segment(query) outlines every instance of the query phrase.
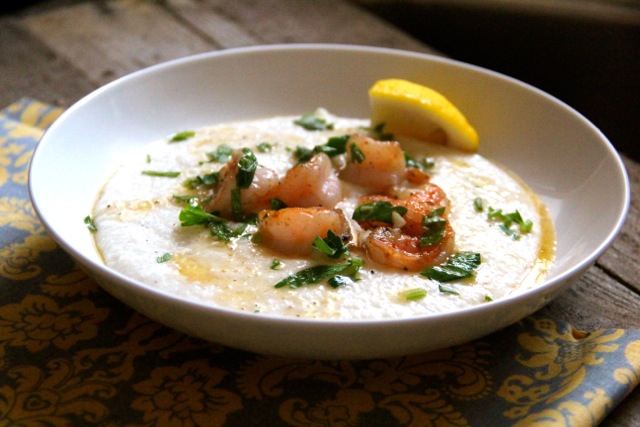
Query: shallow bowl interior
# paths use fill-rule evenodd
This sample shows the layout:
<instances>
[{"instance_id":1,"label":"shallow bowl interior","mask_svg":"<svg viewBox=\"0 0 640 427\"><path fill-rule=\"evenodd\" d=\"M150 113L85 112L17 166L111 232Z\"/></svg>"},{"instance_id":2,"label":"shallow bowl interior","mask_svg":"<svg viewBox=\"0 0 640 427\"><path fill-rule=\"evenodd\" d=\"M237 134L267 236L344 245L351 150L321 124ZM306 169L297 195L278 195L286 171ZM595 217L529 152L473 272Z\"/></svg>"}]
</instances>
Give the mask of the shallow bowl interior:
<instances>
[{"instance_id":1,"label":"shallow bowl interior","mask_svg":"<svg viewBox=\"0 0 640 427\"><path fill-rule=\"evenodd\" d=\"M628 181L621 160L605 137L585 118L560 101L532 87L499 74L454 61L421 54L375 48L323 45L287 45L230 50L200 55L166 63L126 76L92 93L68 109L45 134L34 155L30 171L30 192L36 211L55 240L78 261L107 290L142 313L175 328L211 341L258 352L299 357L334 358L368 358L413 353L465 342L504 327L543 306L587 270L612 241L622 225L629 203ZM166 294L129 279L103 265L83 221L103 183L134 149L174 132L231 120L299 114L323 107L340 116L369 117L367 90L376 80L390 77L407 79L433 87L443 93L461 109L481 135L480 153L514 170L546 203L557 228L557 261L544 284L504 300L450 314L378 321L316 321L252 315L207 305Z\"/></svg>"}]
</instances>

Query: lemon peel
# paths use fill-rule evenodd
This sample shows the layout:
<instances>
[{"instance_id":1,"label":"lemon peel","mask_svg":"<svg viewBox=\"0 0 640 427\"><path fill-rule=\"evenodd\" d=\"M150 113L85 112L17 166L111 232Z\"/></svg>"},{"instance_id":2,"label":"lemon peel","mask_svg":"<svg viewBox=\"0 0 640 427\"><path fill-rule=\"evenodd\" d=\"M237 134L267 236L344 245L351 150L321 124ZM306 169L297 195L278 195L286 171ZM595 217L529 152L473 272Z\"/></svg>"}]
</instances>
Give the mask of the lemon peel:
<instances>
[{"instance_id":1,"label":"lemon peel","mask_svg":"<svg viewBox=\"0 0 640 427\"><path fill-rule=\"evenodd\" d=\"M385 133L403 135L421 140L442 144L465 151L475 151L479 143L479 138L477 133L457 107L444 96L431 88L401 79L378 80L369 90L369 97L371 109L371 122L373 127L383 124Z\"/></svg>"}]
</instances>

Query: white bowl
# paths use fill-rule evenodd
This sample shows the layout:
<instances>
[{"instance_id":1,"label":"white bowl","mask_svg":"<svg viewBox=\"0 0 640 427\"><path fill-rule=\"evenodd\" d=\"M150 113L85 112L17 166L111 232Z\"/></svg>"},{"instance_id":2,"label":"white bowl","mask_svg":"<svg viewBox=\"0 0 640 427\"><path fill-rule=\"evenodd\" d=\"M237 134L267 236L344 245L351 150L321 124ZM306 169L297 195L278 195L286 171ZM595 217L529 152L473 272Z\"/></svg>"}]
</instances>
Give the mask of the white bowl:
<instances>
[{"instance_id":1,"label":"white bowl","mask_svg":"<svg viewBox=\"0 0 640 427\"><path fill-rule=\"evenodd\" d=\"M619 156L603 134L577 112L548 94L515 80L481 68L438 57L389 49L328 45L287 45L246 48L213 52L164 63L126 76L93 92L68 109L47 131L35 151L30 170L30 192L36 211L55 240L108 292L147 316L176 329L204 339L255 352L305 358L370 358L416 353L466 342L503 328L542 307L583 274L609 246L623 224L629 202L629 182ZM340 116L369 117L367 90L377 79L402 78L436 88L458 105L481 135L480 153L514 170L546 202L557 229L557 261L542 286L489 304L445 314L386 320L358 321L309 320L244 313L170 295L126 277L104 265L83 222L106 179L134 149L180 129L194 128L226 121L280 115L296 115L321 106Z\"/></svg>"}]
</instances>

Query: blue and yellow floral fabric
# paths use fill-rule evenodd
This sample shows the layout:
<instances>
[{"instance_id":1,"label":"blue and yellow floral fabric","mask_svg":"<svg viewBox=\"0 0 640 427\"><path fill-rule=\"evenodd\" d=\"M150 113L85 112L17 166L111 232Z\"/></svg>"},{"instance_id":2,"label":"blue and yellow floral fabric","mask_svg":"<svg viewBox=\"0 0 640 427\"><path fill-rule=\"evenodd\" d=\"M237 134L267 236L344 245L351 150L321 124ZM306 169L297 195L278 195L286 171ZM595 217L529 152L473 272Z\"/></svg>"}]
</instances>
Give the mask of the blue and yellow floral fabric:
<instances>
[{"instance_id":1,"label":"blue and yellow floral fabric","mask_svg":"<svg viewBox=\"0 0 640 427\"><path fill-rule=\"evenodd\" d=\"M508 426L527 425L582 426L597 425L640 381L640 331L610 330L583 332L556 320L535 314L504 330L474 342L429 353L395 358L360 361L293 360L253 354L190 338L140 315L101 290L50 238L36 216L28 198L27 174L30 157L43 131L62 111L32 100L22 100L0 112L0 425L41 426L319 426Z\"/></svg>"}]
</instances>

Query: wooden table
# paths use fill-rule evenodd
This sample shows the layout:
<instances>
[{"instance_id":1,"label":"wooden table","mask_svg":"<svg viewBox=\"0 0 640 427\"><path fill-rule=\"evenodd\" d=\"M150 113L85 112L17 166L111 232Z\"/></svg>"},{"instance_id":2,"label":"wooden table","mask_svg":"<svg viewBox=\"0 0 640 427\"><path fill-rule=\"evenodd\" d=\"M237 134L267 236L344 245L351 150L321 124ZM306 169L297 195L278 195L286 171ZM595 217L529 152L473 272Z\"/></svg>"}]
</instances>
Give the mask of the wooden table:
<instances>
[{"instance_id":1,"label":"wooden table","mask_svg":"<svg viewBox=\"0 0 640 427\"><path fill-rule=\"evenodd\" d=\"M23 97L30 97L65 108L92 90L123 75L160 62L206 51L250 45L299 42L323 42L382 46L438 54L434 50L351 3L338 0L255 1L249 0L213 0L205 2L193 0L144 1L140 0L112 0L95 2L55 1L40 3L28 9L0 17L0 105L4 106ZM627 222L614 244L577 283L542 311L567 321L579 329L592 330L603 328L640 328L640 162L623 157L630 178L632 199ZM640 425L640 389L636 389L606 420L604 425Z\"/></svg>"}]
</instances>

